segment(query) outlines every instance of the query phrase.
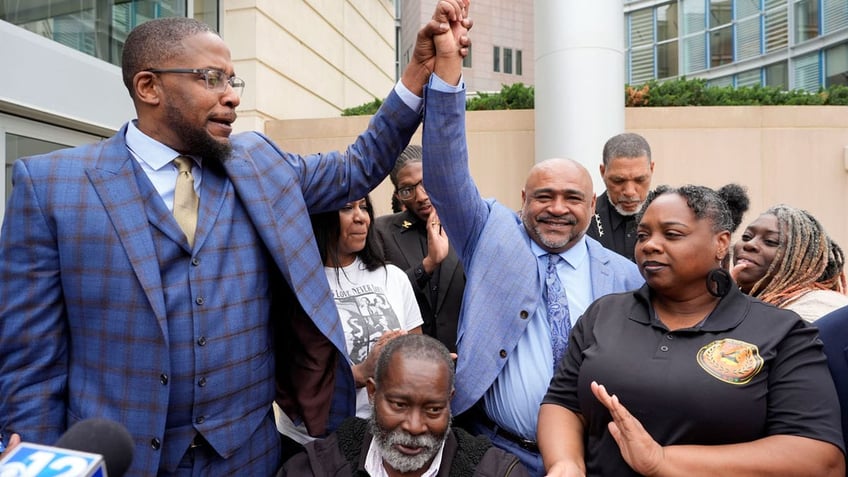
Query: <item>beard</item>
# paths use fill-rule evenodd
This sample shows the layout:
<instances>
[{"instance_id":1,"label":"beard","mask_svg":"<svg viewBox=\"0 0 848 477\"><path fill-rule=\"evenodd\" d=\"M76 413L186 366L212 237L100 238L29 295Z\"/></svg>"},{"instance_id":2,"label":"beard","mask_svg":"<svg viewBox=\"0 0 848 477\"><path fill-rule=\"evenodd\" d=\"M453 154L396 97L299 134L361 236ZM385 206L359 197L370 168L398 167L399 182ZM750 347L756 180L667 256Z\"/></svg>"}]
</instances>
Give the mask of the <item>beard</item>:
<instances>
[{"instance_id":1,"label":"beard","mask_svg":"<svg viewBox=\"0 0 848 477\"><path fill-rule=\"evenodd\" d=\"M444 433L440 435L430 433L416 436L411 435L399 428L393 430L383 429L377 421L375 409L372 404L369 422L370 431L374 437L379 447L380 453L385 464L397 471L403 473L419 470L432 461L446 439L452 421L450 417ZM404 454L396 449L394 445L402 445L408 447L416 447L424 449L419 453L412 456Z\"/></svg>"},{"instance_id":2,"label":"beard","mask_svg":"<svg viewBox=\"0 0 848 477\"><path fill-rule=\"evenodd\" d=\"M570 242L579 236L581 232L576 229L577 219L569 213L556 219L563 220L572 227L571 232L564 236L556 236L556 238L548 238L542 231L539 222L555 218L547 214L537 217L535 224L529 222L522 210L520 217L527 230L531 230L538 243L551 250L557 250L565 248Z\"/></svg>"},{"instance_id":3,"label":"beard","mask_svg":"<svg viewBox=\"0 0 848 477\"><path fill-rule=\"evenodd\" d=\"M635 209L631 211L623 209L619 204L613 204L614 208L620 215L625 216L633 216L639 213L644 205L644 201L638 203L638 205ZM622 198L626 200L628 198ZM634 199L638 201L638 198Z\"/></svg>"},{"instance_id":4,"label":"beard","mask_svg":"<svg viewBox=\"0 0 848 477\"><path fill-rule=\"evenodd\" d=\"M208 160L218 164L223 164L230 156L232 151L232 147L228 140L225 142L219 142L207 132L204 128L191 125L191 123L185 119L177 107L166 105L166 115L168 122L171 127L181 138L186 149L185 154L195 155L201 158L205 161Z\"/></svg>"}]
</instances>

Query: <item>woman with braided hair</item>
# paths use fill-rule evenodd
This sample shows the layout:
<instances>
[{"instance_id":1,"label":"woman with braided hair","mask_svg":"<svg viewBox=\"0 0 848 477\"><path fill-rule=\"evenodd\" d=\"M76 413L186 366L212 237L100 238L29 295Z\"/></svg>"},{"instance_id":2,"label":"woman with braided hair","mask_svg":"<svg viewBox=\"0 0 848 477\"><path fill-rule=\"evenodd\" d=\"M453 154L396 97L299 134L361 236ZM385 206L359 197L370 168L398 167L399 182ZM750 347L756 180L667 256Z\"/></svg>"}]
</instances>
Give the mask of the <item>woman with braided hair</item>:
<instances>
[{"instance_id":1,"label":"woman with braided hair","mask_svg":"<svg viewBox=\"0 0 848 477\"><path fill-rule=\"evenodd\" d=\"M844 256L840 247L830 239L820 222L807 211L782 204L768 209L746 228L740 239L734 246L734 266L731 272L743 292L779 307L793 310L808 322L812 322L827 313L840 307L848 305L844 268Z\"/></svg>"}]
</instances>

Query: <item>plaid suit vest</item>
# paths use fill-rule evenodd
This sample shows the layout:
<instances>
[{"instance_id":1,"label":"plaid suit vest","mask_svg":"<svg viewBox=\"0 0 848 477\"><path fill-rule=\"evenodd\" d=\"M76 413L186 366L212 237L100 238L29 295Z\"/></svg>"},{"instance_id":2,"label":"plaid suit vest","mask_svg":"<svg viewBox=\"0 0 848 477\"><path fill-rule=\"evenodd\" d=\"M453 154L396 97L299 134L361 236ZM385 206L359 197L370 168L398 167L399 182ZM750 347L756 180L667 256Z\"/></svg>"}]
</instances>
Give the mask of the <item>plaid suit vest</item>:
<instances>
[{"instance_id":1,"label":"plaid suit vest","mask_svg":"<svg viewBox=\"0 0 848 477\"><path fill-rule=\"evenodd\" d=\"M274 395L272 350L269 323L269 256L228 179L206 166L204 172L194 252L188 254L184 236L176 242L165 224L174 220L148 180L139 180L139 187L148 198L145 202L160 269L167 314L166 331L171 369L162 371L168 376L169 402L160 468L173 473L196 433L200 433L220 455L229 456L261 425L274 424L267 418Z\"/></svg>"}]
</instances>

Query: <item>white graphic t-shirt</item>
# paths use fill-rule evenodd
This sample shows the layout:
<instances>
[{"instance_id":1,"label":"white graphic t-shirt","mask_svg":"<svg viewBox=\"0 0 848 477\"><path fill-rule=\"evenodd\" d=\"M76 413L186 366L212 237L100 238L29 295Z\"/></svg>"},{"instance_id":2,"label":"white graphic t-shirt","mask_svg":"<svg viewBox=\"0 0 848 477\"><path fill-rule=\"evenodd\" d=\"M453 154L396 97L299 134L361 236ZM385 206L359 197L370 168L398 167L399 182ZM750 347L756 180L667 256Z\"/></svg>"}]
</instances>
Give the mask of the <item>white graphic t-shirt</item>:
<instances>
[{"instance_id":1,"label":"white graphic t-shirt","mask_svg":"<svg viewBox=\"0 0 848 477\"><path fill-rule=\"evenodd\" d=\"M408 331L422 325L423 321L409 280L405 273L396 266L389 264L369 272L358 258L350 265L337 270L332 267L325 267L325 271L341 320L346 340L347 350L351 364L358 364L365 360L369 352L383 333L390 330L404 329ZM275 402L274 408L278 431L302 444L315 439L307 434L304 423L294 424ZM364 418L370 418L370 409L366 387L357 390L356 401L356 416Z\"/></svg>"},{"instance_id":2,"label":"white graphic t-shirt","mask_svg":"<svg viewBox=\"0 0 848 477\"><path fill-rule=\"evenodd\" d=\"M369 272L358 258L352 264L338 270L332 267L325 267L325 272L339 312L346 340L348 355L352 364L361 364L382 334L388 331L402 329L407 331L422 325L423 321L409 280L405 273L396 266L389 264ZM356 416L364 418L371 417L367 394L367 390L364 386L357 391L356 408Z\"/></svg>"}]
</instances>

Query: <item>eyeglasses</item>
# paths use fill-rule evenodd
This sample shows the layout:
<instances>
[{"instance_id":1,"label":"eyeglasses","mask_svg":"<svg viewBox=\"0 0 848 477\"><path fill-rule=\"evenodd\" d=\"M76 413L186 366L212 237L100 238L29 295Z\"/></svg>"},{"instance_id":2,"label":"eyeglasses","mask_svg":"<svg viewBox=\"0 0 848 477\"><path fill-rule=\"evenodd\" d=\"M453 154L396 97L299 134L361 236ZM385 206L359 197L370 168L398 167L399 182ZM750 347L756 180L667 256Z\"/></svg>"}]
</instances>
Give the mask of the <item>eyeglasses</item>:
<instances>
[{"instance_id":1,"label":"eyeglasses","mask_svg":"<svg viewBox=\"0 0 848 477\"><path fill-rule=\"evenodd\" d=\"M207 89L217 92L224 92L228 83L236 92L240 97L245 86L244 80L235 76L228 76L224 71L211 68L181 68L163 69L151 68L143 71L155 73L169 73L196 74L201 76L205 80Z\"/></svg>"},{"instance_id":2,"label":"eyeglasses","mask_svg":"<svg viewBox=\"0 0 848 477\"><path fill-rule=\"evenodd\" d=\"M421 180L416 183L409 186L404 187L397 189L397 193L400 199L407 200L413 197L418 187L424 188Z\"/></svg>"}]
</instances>

